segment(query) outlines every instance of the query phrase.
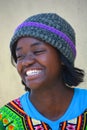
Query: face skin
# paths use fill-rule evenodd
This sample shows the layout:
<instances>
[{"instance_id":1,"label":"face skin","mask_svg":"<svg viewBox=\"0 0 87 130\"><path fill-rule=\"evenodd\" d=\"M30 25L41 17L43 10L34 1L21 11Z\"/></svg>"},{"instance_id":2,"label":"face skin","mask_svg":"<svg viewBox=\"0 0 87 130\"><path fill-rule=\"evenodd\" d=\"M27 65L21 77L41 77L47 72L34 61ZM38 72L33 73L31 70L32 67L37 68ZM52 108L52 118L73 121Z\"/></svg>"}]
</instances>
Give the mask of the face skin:
<instances>
[{"instance_id":1,"label":"face skin","mask_svg":"<svg viewBox=\"0 0 87 130\"><path fill-rule=\"evenodd\" d=\"M73 95L73 90L66 87L63 81L62 82L61 69L61 62L59 52L53 47L47 43L44 42L30 37L23 37L25 38L21 38L17 43L16 50L17 64L17 68L18 72L26 86L31 89L29 99L30 97L30 100L34 105L37 110L43 115L49 119L52 120L56 120L58 119L64 114L68 107L72 99Z\"/></svg>"},{"instance_id":2,"label":"face skin","mask_svg":"<svg viewBox=\"0 0 87 130\"><path fill-rule=\"evenodd\" d=\"M17 63L17 68L18 72L21 77L23 81L27 86L28 87L32 90L50 87L56 86L60 81L61 83L61 61L57 50L53 47L47 43L44 42L36 39L34 38L29 37L26 37L22 38L18 41L16 49Z\"/></svg>"}]
</instances>

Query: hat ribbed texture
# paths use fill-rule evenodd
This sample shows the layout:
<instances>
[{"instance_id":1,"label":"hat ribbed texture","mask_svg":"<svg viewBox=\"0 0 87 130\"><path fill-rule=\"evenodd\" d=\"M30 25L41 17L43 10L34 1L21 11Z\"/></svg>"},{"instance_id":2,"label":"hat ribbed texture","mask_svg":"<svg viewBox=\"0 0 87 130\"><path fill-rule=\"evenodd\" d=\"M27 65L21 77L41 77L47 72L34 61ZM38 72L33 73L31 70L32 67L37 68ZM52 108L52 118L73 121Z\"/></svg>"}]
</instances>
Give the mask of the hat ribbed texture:
<instances>
[{"instance_id":1,"label":"hat ribbed texture","mask_svg":"<svg viewBox=\"0 0 87 130\"><path fill-rule=\"evenodd\" d=\"M29 36L42 40L50 44L55 47L67 58L70 63L74 64L74 60L76 55L75 40L75 34L74 30L69 23L59 16L57 14L53 13L41 13L43 14L38 14L30 17L23 22L23 23L19 25L15 31L10 43L10 47L12 50L13 45L22 37Z\"/></svg>"}]
</instances>

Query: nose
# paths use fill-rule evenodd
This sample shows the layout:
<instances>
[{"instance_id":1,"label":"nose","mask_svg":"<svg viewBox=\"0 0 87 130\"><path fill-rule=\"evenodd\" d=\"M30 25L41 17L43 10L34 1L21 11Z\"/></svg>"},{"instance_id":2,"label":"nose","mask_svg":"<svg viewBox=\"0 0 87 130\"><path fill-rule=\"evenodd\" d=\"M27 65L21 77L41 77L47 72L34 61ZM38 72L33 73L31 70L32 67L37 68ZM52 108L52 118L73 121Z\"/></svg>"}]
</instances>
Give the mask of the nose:
<instances>
[{"instance_id":1,"label":"nose","mask_svg":"<svg viewBox=\"0 0 87 130\"><path fill-rule=\"evenodd\" d=\"M34 54L29 54L25 56L22 62L22 66L32 66L30 65L34 64L35 60L34 56L32 55Z\"/></svg>"}]
</instances>

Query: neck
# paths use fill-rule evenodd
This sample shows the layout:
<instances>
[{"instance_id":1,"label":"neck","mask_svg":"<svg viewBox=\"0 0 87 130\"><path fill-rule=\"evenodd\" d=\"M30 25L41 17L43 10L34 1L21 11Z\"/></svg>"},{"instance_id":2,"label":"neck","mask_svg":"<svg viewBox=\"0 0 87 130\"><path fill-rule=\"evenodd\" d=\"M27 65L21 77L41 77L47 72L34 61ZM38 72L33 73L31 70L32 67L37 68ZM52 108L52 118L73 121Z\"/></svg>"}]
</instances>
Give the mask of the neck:
<instances>
[{"instance_id":1,"label":"neck","mask_svg":"<svg viewBox=\"0 0 87 130\"><path fill-rule=\"evenodd\" d=\"M73 96L73 89L69 88L63 84L60 84L54 87L50 87L50 89L47 87L45 87L44 86L43 91L41 89L37 90L32 90L30 95L30 99L31 101L40 113L41 113L48 118L52 120L56 120L57 119L64 114L70 103ZM46 88L46 90L44 89Z\"/></svg>"}]
</instances>

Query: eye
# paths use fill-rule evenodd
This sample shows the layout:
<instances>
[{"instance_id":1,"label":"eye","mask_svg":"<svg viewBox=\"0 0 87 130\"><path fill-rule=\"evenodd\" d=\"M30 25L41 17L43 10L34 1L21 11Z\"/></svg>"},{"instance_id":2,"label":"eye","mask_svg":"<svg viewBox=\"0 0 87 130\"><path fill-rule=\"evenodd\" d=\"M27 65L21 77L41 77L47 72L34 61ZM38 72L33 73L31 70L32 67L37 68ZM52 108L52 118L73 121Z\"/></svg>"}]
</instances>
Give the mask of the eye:
<instances>
[{"instance_id":1,"label":"eye","mask_svg":"<svg viewBox=\"0 0 87 130\"><path fill-rule=\"evenodd\" d=\"M19 61L23 59L24 57L24 55L17 55L19 56L15 56L17 57L17 61Z\"/></svg>"},{"instance_id":2,"label":"eye","mask_svg":"<svg viewBox=\"0 0 87 130\"><path fill-rule=\"evenodd\" d=\"M32 52L36 55L38 55L43 54L45 51L46 50L36 50Z\"/></svg>"}]
</instances>

